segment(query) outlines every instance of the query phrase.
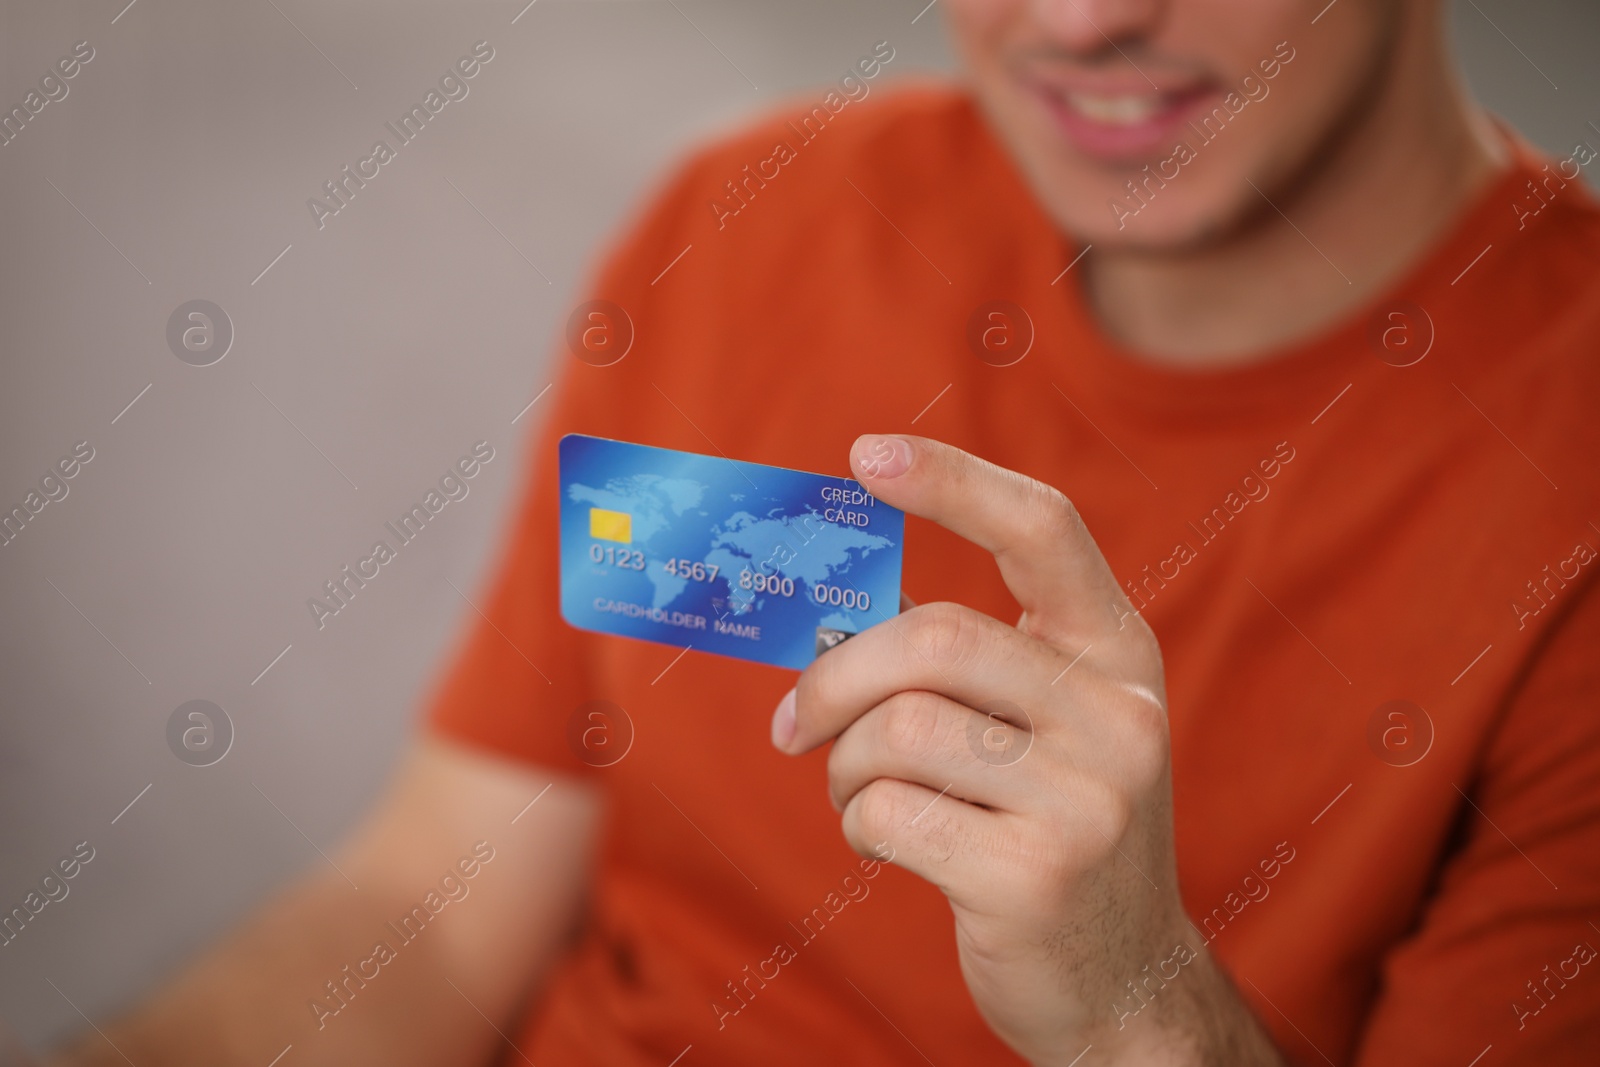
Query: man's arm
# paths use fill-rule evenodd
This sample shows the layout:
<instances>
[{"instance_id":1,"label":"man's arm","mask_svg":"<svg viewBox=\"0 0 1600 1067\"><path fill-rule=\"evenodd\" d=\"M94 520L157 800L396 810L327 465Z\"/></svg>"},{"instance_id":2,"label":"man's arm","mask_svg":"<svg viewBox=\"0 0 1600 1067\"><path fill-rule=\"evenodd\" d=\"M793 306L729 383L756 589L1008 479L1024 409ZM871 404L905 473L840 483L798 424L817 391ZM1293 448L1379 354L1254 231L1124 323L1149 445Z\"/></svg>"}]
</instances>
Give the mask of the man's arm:
<instances>
[{"instance_id":1,"label":"man's arm","mask_svg":"<svg viewBox=\"0 0 1600 1067\"><path fill-rule=\"evenodd\" d=\"M134 1063L178 1067L268 1063L291 1043L296 1065L378 1062L394 1065L485 1062L533 984L544 976L570 934L578 916L597 829L599 802L596 790L575 780L426 737L416 745L388 793L340 853L285 892L126 1020L78 1043L55 1067ZM374 953L381 942L391 954Z\"/></svg>"}]
</instances>

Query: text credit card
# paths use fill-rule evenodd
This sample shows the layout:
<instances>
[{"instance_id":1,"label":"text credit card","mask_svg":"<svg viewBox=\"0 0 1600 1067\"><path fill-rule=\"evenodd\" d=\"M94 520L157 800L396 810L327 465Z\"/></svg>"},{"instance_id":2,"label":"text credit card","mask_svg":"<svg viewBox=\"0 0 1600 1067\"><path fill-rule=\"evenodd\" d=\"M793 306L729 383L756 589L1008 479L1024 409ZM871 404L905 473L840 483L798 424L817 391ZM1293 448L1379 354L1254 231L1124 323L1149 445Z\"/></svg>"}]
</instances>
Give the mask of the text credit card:
<instances>
[{"instance_id":1,"label":"text credit card","mask_svg":"<svg viewBox=\"0 0 1600 1067\"><path fill-rule=\"evenodd\" d=\"M854 480L571 433L559 442L561 597L563 618L574 627L799 669L842 640L898 613L905 513L875 498Z\"/></svg>"}]
</instances>

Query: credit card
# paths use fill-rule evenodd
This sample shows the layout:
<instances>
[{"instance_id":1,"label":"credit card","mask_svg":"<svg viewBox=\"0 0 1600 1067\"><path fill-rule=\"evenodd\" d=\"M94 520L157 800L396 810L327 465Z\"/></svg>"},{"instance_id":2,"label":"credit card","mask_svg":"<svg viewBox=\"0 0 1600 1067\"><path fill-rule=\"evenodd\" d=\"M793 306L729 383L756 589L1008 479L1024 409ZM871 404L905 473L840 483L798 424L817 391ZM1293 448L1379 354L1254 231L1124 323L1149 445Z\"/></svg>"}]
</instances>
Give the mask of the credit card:
<instances>
[{"instance_id":1,"label":"credit card","mask_svg":"<svg viewBox=\"0 0 1600 1067\"><path fill-rule=\"evenodd\" d=\"M822 652L898 612L905 513L876 499L854 480L571 433L559 441L561 601L564 620L579 629L634 638L801 670Z\"/></svg>"}]
</instances>

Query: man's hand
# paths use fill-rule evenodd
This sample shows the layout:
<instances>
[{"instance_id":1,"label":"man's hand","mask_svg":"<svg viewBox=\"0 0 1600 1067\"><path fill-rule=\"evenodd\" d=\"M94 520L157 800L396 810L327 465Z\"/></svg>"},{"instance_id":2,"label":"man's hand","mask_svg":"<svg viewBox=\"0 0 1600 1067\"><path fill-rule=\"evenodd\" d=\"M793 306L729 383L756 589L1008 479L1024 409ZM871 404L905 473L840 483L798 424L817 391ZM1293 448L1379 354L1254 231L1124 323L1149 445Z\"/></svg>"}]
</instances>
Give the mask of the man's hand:
<instances>
[{"instance_id":1,"label":"man's hand","mask_svg":"<svg viewBox=\"0 0 1600 1067\"><path fill-rule=\"evenodd\" d=\"M887 841L897 862L940 888L951 902L963 975L982 1015L1002 1039L1035 1064L1069 1064L1091 1043L1113 1062L1273 1064L1281 1061L1190 927L1179 898L1174 855L1166 704L1161 653L1152 632L1128 602L1072 503L1053 488L929 439L865 437L852 448L852 471L877 498L940 524L994 554L1006 585L1024 610L1014 626L952 602L919 605L837 646L808 668L774 713L773 744L797 755L834 739L828 763L831 795L849 845L865 856ZM1130 1017L1115 1008L1132 997L1130 983L1138 983L1151 1009Z\"/></svg>"}]
</instances>

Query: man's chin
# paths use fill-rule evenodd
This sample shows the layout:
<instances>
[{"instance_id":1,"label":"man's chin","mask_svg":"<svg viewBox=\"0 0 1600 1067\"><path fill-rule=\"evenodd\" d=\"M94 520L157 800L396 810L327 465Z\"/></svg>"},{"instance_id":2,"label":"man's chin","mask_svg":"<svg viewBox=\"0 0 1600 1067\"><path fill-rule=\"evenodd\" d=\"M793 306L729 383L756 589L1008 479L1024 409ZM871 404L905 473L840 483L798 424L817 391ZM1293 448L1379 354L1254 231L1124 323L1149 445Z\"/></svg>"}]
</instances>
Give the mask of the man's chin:
<instances>
[{"instance_id":1,"label":"man's chin","mask_svg":"<svg viewBox=\"0 0 1600 1067\"><path fill-rule=\"evenodd\" d=\"M1115 210L1109 205L1113 198L1102 196L1065 204L1048 204L1047 208L1060 227L1078 245L1092 245L1099 254L1116 251L1182 254L1200 250L1224 238L1239 223L1235 204L1174 202L1145 204L1136 211Z\"/></svg>"}]
</instances>

